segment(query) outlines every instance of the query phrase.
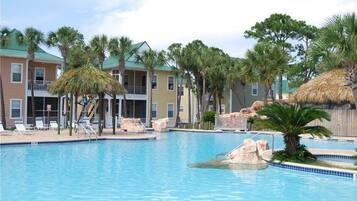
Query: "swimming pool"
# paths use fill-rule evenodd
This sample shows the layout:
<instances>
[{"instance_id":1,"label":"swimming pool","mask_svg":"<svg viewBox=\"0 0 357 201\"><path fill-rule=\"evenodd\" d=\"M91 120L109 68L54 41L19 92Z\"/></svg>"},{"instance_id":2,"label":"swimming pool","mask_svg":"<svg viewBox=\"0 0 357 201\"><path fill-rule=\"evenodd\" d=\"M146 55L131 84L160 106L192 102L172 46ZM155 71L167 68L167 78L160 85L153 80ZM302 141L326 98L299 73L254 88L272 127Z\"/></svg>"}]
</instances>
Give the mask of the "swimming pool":
<instances>
[{"instance_id":1,"label":"swimming pool","mask_svg":"<svg viewBox=\"0 0 357 201\"><path fill-rule=\"evenodd\" d=\"M341 200L354 200L357 196L357 180L334 176L315 174L272 167L258 171L237 171L213 169L203 169L189 168L187 164L213 159L217 154L226 152L238 145L247 136L234 134L196 134L171 132L163 135L158 141L112 141L108 140L93 142L59 143L54 144L22 145L1 146L1 167L0 192L2 201L23 200L39 201L82 200L97 201L104 200L108 201L115 200L265 200L269 201L282 200L324 200L328 201ZM318 142L309 140L310 146L318 148L324 147L354 149L357 143L343 142Z\"/></svg>"}]
</instances>

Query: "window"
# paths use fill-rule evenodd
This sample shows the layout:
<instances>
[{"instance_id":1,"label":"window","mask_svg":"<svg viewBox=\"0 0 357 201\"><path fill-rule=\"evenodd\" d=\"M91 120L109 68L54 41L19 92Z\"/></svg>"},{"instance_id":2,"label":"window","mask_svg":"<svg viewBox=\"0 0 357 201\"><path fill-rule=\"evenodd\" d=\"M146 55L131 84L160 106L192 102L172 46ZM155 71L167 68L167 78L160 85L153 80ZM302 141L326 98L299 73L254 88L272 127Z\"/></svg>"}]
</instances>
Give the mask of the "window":
<instances>
[{"instance_id":1,"label":"window","mask_svg":"<svg viewBox=\"0 0 357 201\"><path fill-rule=\"evenodd\" d=\"M124 86L127 87L128 87L129 78L128 74L125 74L124 77Z\"/></svg>"},{"instance_id":2,"label":"window","mask_svg":"<svg viewBox=\"0 0 357 201\"><path fill-rule=\"evenodd\" d=\"M43 68L35 68L35 83L38 84L44 84L45 78L45 69Z\"/></svg>"},{"instance_id":3,"label":"window","mask_svg":"<svg viewBox=\"0 0 357 201\"><path fill-rule=\"evenodd\" d=\"M23 65L18 63L11 63L11 83L21 83L22 81L22 69Z\"/></svg>"},{"instance_id":4,"label":"window","mask_svg":"<svg viewBox=\"0 0 357 201\"><path fill-rule=\"evenodd\" d=\"M158 79L157 75L153 75L152 80L152 89L157 89L158 85L157 84Z\"/></svg>"},{"instance_id":5,"label":"window","mask_svg":"<svg viewBox=\"0 0 357 201\"><path fill-rule=\"evenodd\" d=\"M184 110L184 106L182 105L180 105L180 112L183 112Z\"/></svg>"},{"instance_id":6,"label":"window","mask_svg":"<svg viewBox=\"0 0 357 201\"><path fill-rule=\"evenodd\" d=\"M178 92L179 97L180 96L184 96L184 88L183 87L179 87Z\"/></svg>"},{"instance_id":7,"label":"window","mask_svg":"<svg viewBox=\"0 0 357 201\"><path fill-rule=\"evenodd\" d=\"M157 118L157 105L158 104L154 103L152 105L152 110L151 114L152 118Z\"/></svg>"},{"instance_id":8,"label":"window","mask_svg":"<svg viewBox=\"0 0 357 201\"><path fill-rule=\"evenodd\" d=\"M167 117L169 118L173 118L174 114L174 105L171 103L170 102L167 106Z\"/></svg>"},{"instance_id":9,"label":"window","mask_svg":"<svg viewBox=\"0 0 357 201\"><path fill-rule=\"evenodd\" d=\"M168 90L174 90L174 77L170 76L168 78Z\"/></svg>"},{"instance_id":10,"label":"window","mask_svg":"<svg viewBox=\"0 0 357 201\"><path fill-rule=\"evenodd\" d=\"M258 83L252 83L251 88L251 95L254 96L258 96Z\"/></svg>"},{"instance_id":11,"label":"window","mask_svg":"<svg viewBox=\"0 0 357 201\"><path fill-rule=\"evenodd\" d=\"M10 118L21 118L21 104L22 100L20 99L11 99L10 102L11 111L10 112Z\"/></svg>"},{"instance_id":12,"label":"window","mask_svg":"<svg viewBox=\"0 0 357 201\"><path fill-rule=\"evenodd\" d=\"M120 78L119 70L112 70L112 75L116 80L120 82L119 78Z\"/></svg>"}]
</instances>

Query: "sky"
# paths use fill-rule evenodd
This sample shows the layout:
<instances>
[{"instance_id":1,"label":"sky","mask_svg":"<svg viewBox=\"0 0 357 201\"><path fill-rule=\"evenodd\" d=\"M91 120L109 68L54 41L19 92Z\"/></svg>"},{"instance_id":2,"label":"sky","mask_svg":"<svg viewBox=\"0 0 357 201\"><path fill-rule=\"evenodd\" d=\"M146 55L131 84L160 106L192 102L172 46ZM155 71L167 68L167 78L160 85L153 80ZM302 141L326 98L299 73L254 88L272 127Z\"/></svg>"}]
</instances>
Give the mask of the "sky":
<instances>
[{"instance_id":1,"label":"sky","mask_svg":"<svg viewBox=\"0 0 357 201\"><path fill-rule=\"evenodd\" d=\"M185 44L196 39L202 40L205 44L223 49L233 57L243 57L246 51L254 46L256 40L244 38L244 31L249 29L257 22L262 21L273 13L285 13L298 20L303 20L310 24L320 27L324 25L328 18L336 14L343 14L349 12L357 12L357 0L233 0L0 0L0 25L23 30L27 27L33 26L45 33L56 30L62 26L71 26L83 33L87 42L95 35L106 34L111 37L118 36L128 36L135 42L147 41L150 46L156 50L166 49L170 44L177 42ZM49 49L44 47L48 51L59 56L58 51L53 48Z\"/></svg>"}]
</instances>

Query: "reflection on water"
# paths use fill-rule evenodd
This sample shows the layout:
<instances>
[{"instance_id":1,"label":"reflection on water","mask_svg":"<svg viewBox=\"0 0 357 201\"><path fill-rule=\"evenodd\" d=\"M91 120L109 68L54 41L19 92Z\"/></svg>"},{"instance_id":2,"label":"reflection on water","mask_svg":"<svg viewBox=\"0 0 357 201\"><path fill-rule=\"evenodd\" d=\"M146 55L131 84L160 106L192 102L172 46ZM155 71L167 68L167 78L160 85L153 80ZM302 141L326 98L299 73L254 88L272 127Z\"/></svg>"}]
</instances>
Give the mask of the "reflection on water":
<instances>
[{"instance_id":1,"label":"reflection on water","mask_svg":"<svg viewBox=\"0 0 357 201\"><path fill-rule=\"evenodd\" d=\"M250 164L232 163L227 162L227 160L209 160L209 161L201 163L197 163L189 164L189 167L194 168L203 168L220 169L239 170L260 170L265 169L268 167L268 163Z\"/></svg>"}]
</instances>

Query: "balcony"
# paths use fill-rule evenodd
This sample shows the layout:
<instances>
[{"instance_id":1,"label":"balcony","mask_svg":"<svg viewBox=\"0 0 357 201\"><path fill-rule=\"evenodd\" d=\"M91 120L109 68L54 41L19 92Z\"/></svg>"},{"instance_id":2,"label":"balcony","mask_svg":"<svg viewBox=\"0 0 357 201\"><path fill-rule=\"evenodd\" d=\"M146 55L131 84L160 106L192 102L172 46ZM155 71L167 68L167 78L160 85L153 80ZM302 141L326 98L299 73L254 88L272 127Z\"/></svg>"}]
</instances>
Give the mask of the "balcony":
<instances>
[{"instance_id":1,"label":"balcony","mask_svg":"<svg viewBox=\"0 0 357 201\"><path fill-rule=\"evenodd\" d=\"M125 85L125 88L128 94L146 94L146 86L137 86Z\"/></svg>"},{"instance_id":2,"label":"balcony","mask_svg":"<svg viewBox=\"0 0 357 201\"><path fill-rule=\"evenodd\" d=\"M52 82L53 81L43 80L45 81L40 80L36 80L35 82L34 80L34 90L45 91L47 91L48 87ZM28 89L31 90L31 81L29 81L28 84Z\"/></svg>"}]
</instances>

